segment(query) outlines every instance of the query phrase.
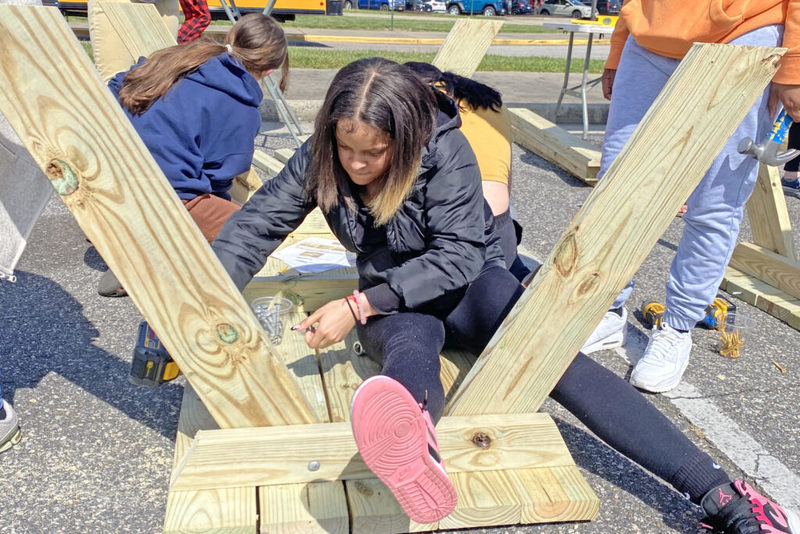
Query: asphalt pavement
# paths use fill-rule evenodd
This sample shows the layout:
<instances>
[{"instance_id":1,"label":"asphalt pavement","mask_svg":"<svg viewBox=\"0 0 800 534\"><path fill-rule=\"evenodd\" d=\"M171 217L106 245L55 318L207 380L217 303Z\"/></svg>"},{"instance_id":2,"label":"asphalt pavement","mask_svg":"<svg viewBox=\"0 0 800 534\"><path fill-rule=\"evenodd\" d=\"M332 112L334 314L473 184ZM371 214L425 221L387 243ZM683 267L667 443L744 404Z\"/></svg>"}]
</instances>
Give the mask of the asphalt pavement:
<instances>
[{"instance_id":1,"label":"asphalt pavement","mask_svg":"<svg viewBox=\"0 0 800 534\"><path fill-rule=\"evenodd\" d=\"M17 269L18 282L0 284L0 378L5 396L20 414L23 440L0 457L0 531L12 533L161 532L184 377L154 390L132 386L127 380L135 334L141 316L129 298L109 299L96 294L98 280L106 266L58 198L52 200L37 224ZM672 393L647 397L690 438L720 462L733 476L744 476L777 501L800 508L800 430L797 408L800 403L800 333L778 320L738 300L736 306L756 324L740 359L734 360L719 356L715 332L695 329L693 354L682 386ZM600 515L594 522L468 530L477 533L516 533L699 532L700 511L671 489L605 445L558 405L548 400L542 409L553 415L579 467L601 499ZM525 228L522 245L528 256L545 258L592 189L534 154L515 146L513 152L513 195L516 215ZM669 267L684 225L677 216L636 274L636 289L629 301L628 342L626 348L597 353L595 358L624 378L646 344L646 330L634 311L642 300L663 300ZM497 85L509 102L551 104L556 99L550 87L559 77L479 72L478 79ZM291 98L320 100L332 72L293 72ZM268 151L293 145L282 125L265 120L263 133L256 140L256 149ZM800 221L800 200L788 198L791 221ZM599 145L602 139L602 125L595 125L589 141ZM597 105L603 101L596 87L589 94ZM741 239L750 240L748 222L744 223Z\"/></svg>"}]
</instances>

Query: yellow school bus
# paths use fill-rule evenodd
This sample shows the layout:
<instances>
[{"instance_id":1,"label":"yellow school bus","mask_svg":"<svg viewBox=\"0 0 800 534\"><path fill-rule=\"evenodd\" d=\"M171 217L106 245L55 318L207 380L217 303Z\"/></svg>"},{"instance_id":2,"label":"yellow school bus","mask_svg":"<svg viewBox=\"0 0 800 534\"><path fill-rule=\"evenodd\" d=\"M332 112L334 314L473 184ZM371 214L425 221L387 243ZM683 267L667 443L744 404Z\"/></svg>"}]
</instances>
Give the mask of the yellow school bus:
<instances>
[{"instance_id":1,"label":"yellow school bus","mask_svg":"<svg viewBox=\"0 0 800 534\"><path fill-rule=\"evenodd\" d=\"M329 15L342 15L342 0L277 0L271 14L280 21L289 20L294 20L296 14ZM87 0L43 0L43 4L57 7L65 14L87 15ZM266 7L268 0L234 0L235 4L242 13L261 12ZM226 13L220 0L207 0L213 19L226 19ZM230 6L230 0L226 0Z\"/></svg>"},{"instance_id":2,"label":"yellow school bus","mask_svg":"<svg viewBox=\"0 0 800 534\"><path fill-rule=\"evenodd\" d=\"M296 14L319 15L341 15L341 0L277 0L271 14L280 20L294 20ZM243 13L263 11L268 0L234 0L237 7ZM225 16L223 5L220 0L207 0L212 17Z\"/></svg>"}]
</instances>

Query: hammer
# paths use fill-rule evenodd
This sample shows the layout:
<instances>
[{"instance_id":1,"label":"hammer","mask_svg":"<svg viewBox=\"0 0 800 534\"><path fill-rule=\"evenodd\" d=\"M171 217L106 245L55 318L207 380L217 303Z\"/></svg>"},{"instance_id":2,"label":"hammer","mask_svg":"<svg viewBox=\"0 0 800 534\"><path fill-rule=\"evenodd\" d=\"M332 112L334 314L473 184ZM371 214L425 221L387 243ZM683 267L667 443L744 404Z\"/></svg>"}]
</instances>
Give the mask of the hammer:
<instances>
[{"instance_id":1,"label":"hammer","mask_svg":"<svg viewBox=\"0 0 800 534\"><path fill-rule=\"evenodd\" d=\"M782 152L778 152L792 123L791 117L786 114L785 109L782 108L774 122L773 127L771 131L763 142L759 144L755 144L752 138L747 137L742 139L739 143L737 147L739 153L752 156L760 162L770 166L779 166L791 160L800 155L800 150L792 149Z\"/></svg>"}]
</instances>

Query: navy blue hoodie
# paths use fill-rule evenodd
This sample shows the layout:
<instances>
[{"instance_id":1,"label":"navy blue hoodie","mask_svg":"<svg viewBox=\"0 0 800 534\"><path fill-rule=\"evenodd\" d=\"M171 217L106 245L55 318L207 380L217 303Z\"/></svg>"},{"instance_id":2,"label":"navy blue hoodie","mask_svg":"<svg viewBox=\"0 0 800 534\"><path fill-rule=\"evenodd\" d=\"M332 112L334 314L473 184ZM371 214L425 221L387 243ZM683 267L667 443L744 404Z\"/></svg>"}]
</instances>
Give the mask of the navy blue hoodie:
<instances>
[{"instance_id":1,"label":"navy blue hoodie","mask_svg":"<svg viewBox=\"0 0 800 534\"><path fill-rule=\"evenodd\" d=\"M209 60L177 81L166 94L141 115L134 115L125 110L133 125L180 198L187 200L208 192L230 200L228 191L235 176L248 170L254 153L254 139L262 123L258 107L263 95L257 81L239 61L224 53ZM119 73L109 81L109 87L118 99L125 73ZM134 69L144 62L142 57Z\"/></svg>"}]
</instances>

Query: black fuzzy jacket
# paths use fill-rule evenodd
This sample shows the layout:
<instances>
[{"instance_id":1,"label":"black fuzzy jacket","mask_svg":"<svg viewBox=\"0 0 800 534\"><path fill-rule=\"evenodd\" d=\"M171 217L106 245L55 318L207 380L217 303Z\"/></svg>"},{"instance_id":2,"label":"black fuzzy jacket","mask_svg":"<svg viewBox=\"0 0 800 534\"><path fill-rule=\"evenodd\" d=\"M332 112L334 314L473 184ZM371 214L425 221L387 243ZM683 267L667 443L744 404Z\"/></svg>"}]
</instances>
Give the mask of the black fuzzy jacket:
<instances>
[{"instance_id":1,"label":"black fuzzy jacket","mask_svg":"<svg viewBox=\"0 0 800 534\"><path fill-rule=\"evenodd\" d=\"M480 172L474 155L462 133L456 107L451 100L441 99L436 132L423 151L418 177L410 195L392 220L378 230L385 233L386 245L376 246L365 243L365 229L354 212L342 201L325 216L332 231L346 249L356 253L360 287L375 310L386 315L401 310L420 310L440 298L459 294L486 266L505 266L490 210L482 195ZM269 181L226 223L212 247L240 291L264 265L267 258L317 205L304 197L304 182L310 163L309 140L293 156L279 175Z\"/></svg>"}]
</instances>

